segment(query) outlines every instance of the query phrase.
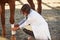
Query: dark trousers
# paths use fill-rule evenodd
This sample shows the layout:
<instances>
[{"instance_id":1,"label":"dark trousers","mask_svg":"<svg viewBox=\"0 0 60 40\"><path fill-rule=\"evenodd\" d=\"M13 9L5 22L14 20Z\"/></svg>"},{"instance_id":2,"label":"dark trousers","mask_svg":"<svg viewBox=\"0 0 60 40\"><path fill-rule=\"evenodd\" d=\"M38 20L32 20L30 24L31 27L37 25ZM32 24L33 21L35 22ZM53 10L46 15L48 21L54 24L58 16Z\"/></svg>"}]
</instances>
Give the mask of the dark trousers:
<instances>
[{"instance_id":1,"label":"dark trousers","mask_svg":"<svg viewBox=\"0 0 60 40\"><path fill-rule=\"evenodd\" d=\"M34 37L33 31L28 30L25 28L22 30L27 34L33 37Z\"/></svg>"},{"instance_id":2,"label":"dark trousers","mask_svg":"<svg viewBox=\"0 0 60 40\"><path fill-rule=\"evenodd\" d=\"M28 30L25 28L22 30L27 34L35 38L33 32L33 31ZM48 40L50 40L49 37Z\"/></svg>"}]
</instances>

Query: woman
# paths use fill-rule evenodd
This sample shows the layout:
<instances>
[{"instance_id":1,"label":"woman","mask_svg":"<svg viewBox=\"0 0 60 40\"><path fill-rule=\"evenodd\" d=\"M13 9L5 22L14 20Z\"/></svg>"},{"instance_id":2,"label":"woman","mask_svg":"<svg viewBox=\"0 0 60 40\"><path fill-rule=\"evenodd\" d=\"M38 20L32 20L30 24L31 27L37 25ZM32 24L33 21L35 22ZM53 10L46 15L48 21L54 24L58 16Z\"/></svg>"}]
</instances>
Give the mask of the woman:
<instances>
[{"instance_id":1,"label":"woman","mask_svg":"<svg viewBox=\"0 0 60 40\"><path fill-rule=\"evenodd\" d=\"M21 14L22 12L25 17L20 23L16 24L14 28L12 30L16 31L18 29L23 29L24 32L30 35L30 37L28 37L28 40L32 40L32 37L36 39L37 40L51 40L51 38L49 30L48 25L44 18L37 12L32 9L31 8L28 4L24 4L22 8L21 9ZM24 27L28 25L30 25L30 26L32 30L32 31L28 29L27 29Z\"/></svg>"}]
</instances>

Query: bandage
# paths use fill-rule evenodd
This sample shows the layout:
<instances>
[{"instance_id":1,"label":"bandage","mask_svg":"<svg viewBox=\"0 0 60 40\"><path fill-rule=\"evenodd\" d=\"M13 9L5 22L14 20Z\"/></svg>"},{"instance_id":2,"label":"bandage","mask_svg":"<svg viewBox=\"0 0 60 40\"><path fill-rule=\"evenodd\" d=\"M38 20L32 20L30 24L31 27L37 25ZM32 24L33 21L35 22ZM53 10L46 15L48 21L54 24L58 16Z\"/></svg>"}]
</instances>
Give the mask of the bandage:
<instances>
[{"instance_id":1,"label":"bandage","mask_svg":"<svg viewBox=\"0 0 60 40\"><path fill-rule=\"evenodd\" d=\"M15 33L17 32L12 30L11 33L13 35L17 34ZM14 28L14 24L11 24L11 28Z\"/></svg>"}]
</instances>

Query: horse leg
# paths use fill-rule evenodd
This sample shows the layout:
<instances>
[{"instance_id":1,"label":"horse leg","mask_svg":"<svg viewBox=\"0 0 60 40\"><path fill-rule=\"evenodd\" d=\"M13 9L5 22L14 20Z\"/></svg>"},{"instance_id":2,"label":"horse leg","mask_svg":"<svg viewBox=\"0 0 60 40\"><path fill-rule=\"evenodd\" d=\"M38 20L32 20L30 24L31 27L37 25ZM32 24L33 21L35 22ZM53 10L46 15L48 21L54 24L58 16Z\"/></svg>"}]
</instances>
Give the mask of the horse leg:
<instances>
[{"instance_id":1,"label":"horse leg","mask_svg":"<svg viewBox=\"0 0 60 40\"><path fill-rule=\"evenodd\" d=\"M6 32L5 34L6 30L5 32L5 4L1 4L2 11L1 15L1 19L2 27L2 36L5 37Z\"/></svg>"},{"instance_id":2,"label":"horse leg","mask_svg":"<svg viewBox=\"0 0 60 40\"><path fill-rule=\"evenodd\" d=\"M15 0L11 0L9 3L10 9L10 18L11 28L14 28L14 21L15 9ZM12 35L16 34L14 33L16 32L12 31Z\"/></svg>"},{"instance_id":3,"label":"horse leg","mask_svg":"<svg viewBox=\"0 0 60 40\"><path fill-rule=\"evenodd\" d=\"M33 0L27 0L31 7L31 8L35 10L35 6L33 2Z\"/></svg>"},{"instance_id":4,"label":"horse leg","mask_svg":"<svg viewBox=\"0 0 60 40\"><path fill-rule=\"evenodd\" d=\"M41 2L42 4L41 0L37 0L38 6L37 10L40 15L42 11L42 9Z\"/></svg>"},{"instance_id":5,"label":"horse leg","mask_svg":"<svg viewBox=\"0 0 60 40\"><path fill-rule=\"evenodd\" d=\"M10 10L10 18L11 28L14 28L14 21L15 9L15 0L11 0L10 4L9 2ZM11 35L11 40L16 40L16 35L15 37L16 31L11 30L13 31L11 31L12 37Z\"/></svg>"},{"instance_id":6,"label":"horse leg","mask_svg":"<svg viewBox=\"0 0 60 40\"><path fill-rule=\"evenodd\" d=\"M22 6L24 3L20 1L22 0L16 0L19 1L21 4Z\"/></svg>"},{"instance_id":7,"label":"horse leg","mask_svg":"<svg viewBox=\"0 0 60 40\"><path fill-rule=\"evenodd\" d=\"M0 7L0 16L2 12L1 4Z\"/></svg>"}]
</instances>

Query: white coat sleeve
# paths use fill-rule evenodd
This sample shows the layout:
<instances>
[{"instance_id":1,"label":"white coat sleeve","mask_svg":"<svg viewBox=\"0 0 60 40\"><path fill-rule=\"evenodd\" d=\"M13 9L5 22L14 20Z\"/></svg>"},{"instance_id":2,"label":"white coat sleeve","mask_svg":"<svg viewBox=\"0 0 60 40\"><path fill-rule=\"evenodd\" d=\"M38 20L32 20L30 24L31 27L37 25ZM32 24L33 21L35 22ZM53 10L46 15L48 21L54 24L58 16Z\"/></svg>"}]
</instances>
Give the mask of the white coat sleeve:
<instances>
[{"instance_id":1,"label":"white coat sleeve","mask_svg":"<svg viewBox=\"0 0 60 40\"><path fill-rule=\"evenodd\" d=\"M23 24L26 20L26 18L25 18L17 24L19 24L19 25Z\"/></svg>"},{"instance_id":2,"label":"white coat sleeve","mask_svg":"<svg viewBox=\"0 0 60 40\"><path fill-rule=\"evenodd\" d=\"M20 25L19 27L22 28L27 25L29 25L31 21L30 22L30 18L28 18L25 22Z\"/></svg>"}]
</instances>

